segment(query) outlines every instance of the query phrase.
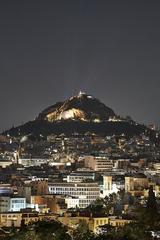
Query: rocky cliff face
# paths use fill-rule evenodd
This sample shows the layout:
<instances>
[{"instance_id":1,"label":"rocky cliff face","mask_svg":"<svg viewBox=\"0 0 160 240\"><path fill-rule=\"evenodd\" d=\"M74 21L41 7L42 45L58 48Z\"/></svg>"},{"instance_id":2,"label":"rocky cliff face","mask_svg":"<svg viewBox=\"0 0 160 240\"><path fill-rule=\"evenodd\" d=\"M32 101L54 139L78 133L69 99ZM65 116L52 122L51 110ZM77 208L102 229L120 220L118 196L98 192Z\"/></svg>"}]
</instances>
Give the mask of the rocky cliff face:
<instances>
[{"instance_id":1,"label":"rocky cliff face","mask_svg":"<svg viewBox=\"0 0 160 240\"><path fill-rule=\"evenodd\" d=\"M74 96L61 103L58 103L46 109L41 113L39 115L38 119L42 119L51 122L70 119L74 120L99 122L102 121L107 121L108 119L116 116L113 110L110 108L106 106L97 99L90 95L81 92L76 96Z\"/></svg>"},{"instance_id":2,"label":"rocky cliff face","mask_svg":"<svg viewBox=\"0 0 160 240\"><path fill-rule=\"evenodd\" d=\"M81 92L76 96L72 97L63 102L59 102L47 108L39 114L37 118L22 125L14 128L14 127L10 129L2 134L8 134L12 136L18 136L31 135L36 137L43 136L45 137L51 134L55 134L57 135L64 134L69 136L75 133L82 134L88 133L92 133L103 136L110 135L119 135L124 134L127 136L131 136L140 134L146 130L146 127L143 125L135 123L132 119L124 119L116 115L112 109L108 107L97 99L90 95Z\"/></svg>"}]
</instances>

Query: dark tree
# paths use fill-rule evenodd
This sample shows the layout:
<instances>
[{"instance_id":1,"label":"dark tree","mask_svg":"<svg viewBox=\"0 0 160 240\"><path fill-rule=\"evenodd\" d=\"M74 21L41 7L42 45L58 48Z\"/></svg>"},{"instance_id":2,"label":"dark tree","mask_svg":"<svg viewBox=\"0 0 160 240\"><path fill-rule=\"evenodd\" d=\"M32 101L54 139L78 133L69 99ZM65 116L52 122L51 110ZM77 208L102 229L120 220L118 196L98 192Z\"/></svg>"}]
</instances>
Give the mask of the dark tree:
<instances>
[{"instance_id":1,"label":"dark tree","mask_svg":"<svg viewBox=\"0 0 160 240\"><path fill-rule=\"evenodd\" d=\"M153 187L150 187L149 190L148 198L147 203L147 210L152 212L152 214L156 214L155 213L157 214L157 204L155 195L153 191Z\"/></svg>"}]
</instances>

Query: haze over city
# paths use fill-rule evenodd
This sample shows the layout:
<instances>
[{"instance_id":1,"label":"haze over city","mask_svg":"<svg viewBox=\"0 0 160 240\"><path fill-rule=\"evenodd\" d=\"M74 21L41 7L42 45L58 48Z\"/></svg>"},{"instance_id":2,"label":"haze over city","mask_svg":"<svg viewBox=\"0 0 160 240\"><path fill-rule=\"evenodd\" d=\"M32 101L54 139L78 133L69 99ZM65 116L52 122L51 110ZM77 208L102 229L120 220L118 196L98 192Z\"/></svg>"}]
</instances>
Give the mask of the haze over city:
<instances>
[{"instance_id":1,"label":"haze over city","mask_svg":"<svg viewBox=\"0 0 160 240\"><path fill-rule=\"evenodd\" d=\"M57 101L63 101L70 96L75 95L81 90L98 98L117 113L123 116L130 115L134 120L144 123L153 123L158 124L160 120L158 103L160 100L159 90L160 58L160 35L159 31L160 25L160 3L156 0L151 6L150 1L133 1L129 3L128 1L97 1L93 0L61 1L37 1L16 1L5 1L1 2L0 13L0 27L1 31L0 46L0 59L1 63L0 70L1 93L0 98L1 120L1 131L35 118L38 113L46 107L53 104Z\"/></svg>"}]
</instances>

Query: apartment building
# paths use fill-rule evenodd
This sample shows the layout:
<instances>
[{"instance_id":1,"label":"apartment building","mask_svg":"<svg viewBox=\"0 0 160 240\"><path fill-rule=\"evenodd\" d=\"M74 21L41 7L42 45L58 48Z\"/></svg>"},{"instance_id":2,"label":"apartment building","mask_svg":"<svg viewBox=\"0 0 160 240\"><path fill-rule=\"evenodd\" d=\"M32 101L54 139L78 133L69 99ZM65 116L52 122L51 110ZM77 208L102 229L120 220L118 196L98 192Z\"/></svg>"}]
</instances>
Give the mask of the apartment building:
<instances>
[{"instance_id":1,"label":"apartment building","mask_svg":"<svg viewBox=\"0 0 160 240\"><path fill-rule=\"evenodd\" d=\"M93 170L98 172L102 172L111 171L113 169L114 165L113 160L110 159L106 157L98 156L89 156L85 157L85 167L87 167Z\"/></svg>"},{"instance_id":2,"label":"apartment building","mask_svg":"<svg viewBox=\"0 0 160 240\"><path fill-rule=\"evenodd\" d=\"M97 183L66 183L62 182L64 183L48 183L48 189L50 194L63 194L65 195L74 197L79 199L79 207L81 208L85 208L98 198L100 196L100 192L99 187Z\"/></svg>"}]
</instances>

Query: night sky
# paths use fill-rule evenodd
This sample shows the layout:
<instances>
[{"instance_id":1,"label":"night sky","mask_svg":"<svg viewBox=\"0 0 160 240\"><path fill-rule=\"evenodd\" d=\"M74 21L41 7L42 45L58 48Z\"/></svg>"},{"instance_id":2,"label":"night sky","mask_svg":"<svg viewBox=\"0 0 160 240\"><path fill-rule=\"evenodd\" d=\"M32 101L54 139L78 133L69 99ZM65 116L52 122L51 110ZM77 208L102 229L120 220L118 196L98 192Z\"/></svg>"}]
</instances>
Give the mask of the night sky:
<instances>
[{"instance_id":1,"label":"night sky","mask_svg":"<svg viewBox=\"0 0 160 240\"><path fill-rule=\"evenodd\" d=\"M98 98L117 113L123 116L130 115L135 120L139 122L160 124L160 118L159 112L160 94L160 1L134 0L133 1L113 0L63 0L49 0L19 0L2 0L0 3L0 85L1 89L0 96L0 129L1 131L33 119L42 110L48 106L76 94L81 90Z\"/></svg>"}]
</instances>

